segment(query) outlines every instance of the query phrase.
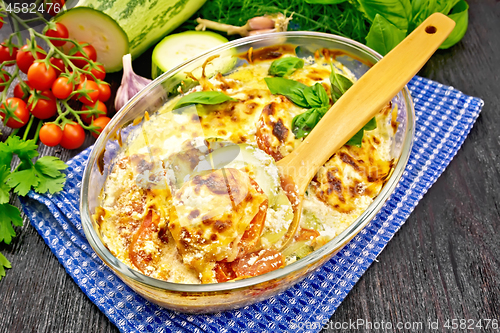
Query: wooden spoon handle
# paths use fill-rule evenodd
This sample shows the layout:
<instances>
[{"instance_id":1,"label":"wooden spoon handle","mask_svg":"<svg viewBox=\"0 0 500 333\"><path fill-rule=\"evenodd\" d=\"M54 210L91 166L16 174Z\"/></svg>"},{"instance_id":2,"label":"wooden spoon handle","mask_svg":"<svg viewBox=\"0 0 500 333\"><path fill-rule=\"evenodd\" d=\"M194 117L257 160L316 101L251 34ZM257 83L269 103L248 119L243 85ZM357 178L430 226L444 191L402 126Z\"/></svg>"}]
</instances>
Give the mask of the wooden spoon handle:
<instances>
[{"instance_id":1,"label":"wooden spoon handle","mask_svg":"<svg viewBox=\"0 0 500 333\"><path fill-rule=\"evenodd\" d=\"M300 146L278 163L282 173L290 176L298 187L299 193L303 193L317 170L321 166L391 100L411 79L418 72L451 32L455 26L455 22L443 14L435 13L428 18L397 46L360 78L331 108L300 145Z\"/></svg>"}]
</instances>

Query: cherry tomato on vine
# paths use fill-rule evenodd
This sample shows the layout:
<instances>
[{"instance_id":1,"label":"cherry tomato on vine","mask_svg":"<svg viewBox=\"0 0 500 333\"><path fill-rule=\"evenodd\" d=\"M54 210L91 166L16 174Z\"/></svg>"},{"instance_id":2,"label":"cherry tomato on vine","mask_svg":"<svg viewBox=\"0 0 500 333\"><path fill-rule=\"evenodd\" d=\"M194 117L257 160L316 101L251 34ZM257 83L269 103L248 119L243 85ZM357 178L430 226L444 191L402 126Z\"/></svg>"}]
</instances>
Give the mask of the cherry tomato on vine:
<instances>
[{"instance_id":1,"label":"cherry tomato on vine","mask_svg":"<svg viewBox=\"0 0 500 333\"><path fill-rule=\"evenodd\" d=\"M58 145L61 141L63 136L63 132L59 126L53 123L45 123L41 128L39 133L39 137L42 143L43 143L47 146L51 146L50 147Z\"/></svg>"},{"instance_id":2,"label":"cherry tomato on vine","mask_svg":"<svg viewBox=\"0 0 500 333\"><path fill-rule=\"evenodd\" d=\"M13 95L14 93L14 97L16 97L23 100L23 101L27 102L27 101L29 97L29 93L30 93L29 89L27 89L23 90L23 89L20 82L15 86L14 90ZM29 88L29 81L25 80L27 81L23 81L28 85Z\"/></svg>"},{"instance_id":3,"label":"cherry tomato on vine","mask_svg":"<svg viewBox=\"0 0 500 333\"><path fill-rule=\"evenodd\" d=\"M42 62L34 62L30 67L28 71L28 80L33 88L39 90L46 90L50 89L53 83L56 79L56 73L55 69L51 66L47 66Z\"/></svg>"},{"instance_id":4,"label":"cherry tomato on vine","mask_svg":"<svg viewBox=\"0 0 500 333\"><path fill-rule=\"evenodd\" d=\"M0 18L0 30L2 28L4 23L3 18Z\"/></svg>"},{"instance_id":5,"label":"cherry tomato on vine","mask_svg":"<svg viewBox=\"0 0 500 333\"><path fill-rule=\"evenodd\" d=\"M35 59L32 54L31 51L27 51L25 50L29 47L28 45L24 45L17 53L16 57L16 61L17 65L21 71L27 74L30 67L34 62ZM36 52L36 59L45 59L46 55L40 52ZM39 46L37 46L39 49L43 51L43 49Z\"/></svg>"},{"instance_id":6,"label":"cherry tomato on vine","mask_svg":"<svg viewBox=\"0 0 500 333\"><path fill-rule=\"evenodd\" d=\"M65 0L45 0L47 13L52 16L56 16L59 13L64 9L63 7L65 4Z\"/></svg>"},{"instance_id":7,"label":"cherry tomato on vine","mask_svg":"<svg viewBox=\"0 0 500 333\"><path fill-rule=\"evenodd\" d=\"M65 72L65 65L63 60L61 59L52 57L49 62L53 65L56 72L56 76L58 76L63 72Z\"/></svg>"},{"instance_id":8,"label":"cherry tomato on vine","mask_svg":"<svg viewBox=\"0 0 500 333\"><path fill-rule=\"evenodd\" d=\"M84 55L81 51L77 51L73 56L79 57L83 57L91 60L95 62L97 58L97 54L95 49L93 46L85 42L79 42L80 45L88 44L88 45L82 47L82 48L86 55ZM74 65L80 68L82 68L89 63L88 62L87 60L79 59L73 59L72 61ZM72 49L75 47L73 45Z\"/></svg>"},{"instance_id":9,"label":"cherry tomato on vine","mask_svg":"<svg viewBox=\"0 0 500 333\"><path fill-rule=\"evenodd\" d=\"M13 97L7 99L0 107L0 108L5 110L7 106L10 108L15 107L14 114L21 122L18 121L11 117L6 121L6 126L12 128L20 128L24 126L29 121L30 115L25 102L19 98ZM0 110L0 115L4 121L5 120L6 114Z\"/></svg>"},{"instance_id":10,"label":"cherry tomato on vine","mask_svg":"<svg viewBox=\"0 0 500 333\"><path fill-rule=\"evenodd\" d=\"M90 116L90 115L85 113L81 114L80 113L80 117L84 123L89 124L96 118L98 117L105 116L107 113L107 109L106 105L102 102L98 100L94 105L90 106L84 105L81 110L89 110L95 108L93 107L97 107L97 110L101 112L100 115L94 115Z\"/></svg>"},{"instance_id":11,"label":"cherry tomato on vine","mask_svg":"<svg viewBox=\"0 0 500 333\"><path fill-rule=\"evenodd\" d=\"M103 102L104 102L108 101L111 95L111 93L110 86L104 82L99 82L98 85L99 95L98 99Z\"/></svg>"},{"instance_id":12,"label":"cherry tomato on vine","mask_svg":"<svg viewBox=\"0 0 500 333\"><path fill-rule=\"evenodd\" d=\"M3 43L1 44L0 45L0 62L2 62L16 60L17 52L18 54L18 49L14 47L12 50L12 54L11 52L7 46ZM16 63L12 63L10 64L5 65L7 66L11 66L15 64Z\"/></svg>"},{"instance_id":13,"label":"cherry tomato on vine","mask_svg":"<svg viewBox=\"0 0 500 333\"><path fill-rule=\"evenodd\" d=\"M69 97L69 96L73 91L74 87L73 85L67 77L58 77L54 82L52 85L52 91L55 97L59 99L65 99Z\"/></svg>"},{"instance_id":14,"label":"cherry tomato on vine","mask_svg":"<svg viewBox=\"0 0 500 333\"><path fill-rule=\"evenodd\" d=\"M88 95L88 99L87 97L83 95L79 95L79 101L85 104L90 105L94 104L98 101L99 95L99 88L96 82L89 80L85 80L87 81L81 82L78 86L77 90L88 90L86 94Z\"/></svg>"},{"instance_id":15,"label":"cherry tomato on vine","mask_svg":"<svg viewBox=\"0 0 500 333\"><path fill-rule=\"evenodd\" d=\"M86 74L86 76L89 80L93 80L97 79L100 80L104 80L105 76L106 76L106 72L103 65L97 65L97 68L90 70L90 66L87 64L83 69L91 72L95 77L95 79L90 74Z\"/></svg>"},{"instance_id":16,"label":"cherry tomato on vine","mask_svg":"<svg viewBox=\"0 0 500 333\"><path fill-rule=\"evenodd\" d=\"M54 95L50 90L46 90L41 93L41 95L49 99L45 99L42 97L39 98L36 104L32 103L28 104L28 107L32 115L39 119L46 119L54 116L57 112L57 104L56 106L57 101Z\"/></svg>"},{"instance_id":17,"label":"cherry tomato on vine","mask_svg":"<svg viewBox=\"0 0 500 333\"><path fill-rule=\"evenodd\" d=\"M98 127L100 128L96 130L100 133L98 134L93 132L91 133L94 138L97 138L102 131L110 121L111 120L110 118L105 116L100 116L102 117L99 117L92 122L93 125Z\"/></svg>"},{"instance_id":18,"label":"cherry tomato on vine","mask_svg":"<svg viewBox=\"0 0 500 333\"><path fill-rule=\"evenodd\" d=\"M4 73L0 73L0 84L3 83L8 82L10 78L10 76L8 74ZM7 87L5 85L1 85L0 88L0 92L5 91L3 90Z\"/></svg>"},{"instance_id":19,"label":"cherry tomato on vine","mask_svg":"<svg viewBox=\"0 0 500 333\"><path fill-rule=\"evenodd\" d=\"M47 30L44 34L48 37L59 38L68 38L69 34L68 30L65 25L64 25L60 23L56 23L56 29ZM51 38L50 42L55 46L58 47L63 46L66 42L67 41L56 40L52 40Z\"/></svg>"},{"instance_id":20,"label":"cherry tomato on vine","mask_svg":"<svg viewBox=\"0 0 500 333\"><path fill-rule=\"evenodd\" d=\"M80 147L84 143L85 137L85 133L83 129L80 125L75 123L76 124L67 124L64 126L62 138L60 144L63 148L70 149L76 149Z\"/></svg>"}]
</instances>

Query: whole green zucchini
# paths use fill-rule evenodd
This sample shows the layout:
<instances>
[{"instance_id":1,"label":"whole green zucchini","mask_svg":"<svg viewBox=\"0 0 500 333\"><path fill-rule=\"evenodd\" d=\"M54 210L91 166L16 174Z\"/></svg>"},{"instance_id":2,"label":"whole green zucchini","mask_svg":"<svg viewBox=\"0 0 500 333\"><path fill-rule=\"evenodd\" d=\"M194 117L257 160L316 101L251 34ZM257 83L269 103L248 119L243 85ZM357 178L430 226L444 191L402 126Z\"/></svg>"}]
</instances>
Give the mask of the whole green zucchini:
<instances>
[{"instance_id":1,"label":"whole green zucchini","mask_svg":"<svg viewBox=\"0 0 500 333\"><path fill-rule=\"evenodd\" d=\"M114 28L112 32L108 34L104 27L100 28L102 21L108 24L109 18L115 21L120 28L124 31L128 39L128 52L135 58L185 21L192 15L204 4L206 0L79 0L75 7L58 15L56 21L71 21L73 25L86 30L84 42L92 43L105 43L111 53L113 49L113 40L120 29ZM87 23L89 19L88 15L80 15L83 8L91 8L86 14L92 14L93 10L107 15L94 15L94 21L92 25L96 29L89 29ZM119 70L116 59L112 59L112 65L108 66L111 71ZM122 54L116 54L116 58L121 62ZM71 16L71 19L65 19L65 16ZM74 9L79 14L73 13ZM102 18L108 16L107 20Z\"/></svg>"}]
</instances>

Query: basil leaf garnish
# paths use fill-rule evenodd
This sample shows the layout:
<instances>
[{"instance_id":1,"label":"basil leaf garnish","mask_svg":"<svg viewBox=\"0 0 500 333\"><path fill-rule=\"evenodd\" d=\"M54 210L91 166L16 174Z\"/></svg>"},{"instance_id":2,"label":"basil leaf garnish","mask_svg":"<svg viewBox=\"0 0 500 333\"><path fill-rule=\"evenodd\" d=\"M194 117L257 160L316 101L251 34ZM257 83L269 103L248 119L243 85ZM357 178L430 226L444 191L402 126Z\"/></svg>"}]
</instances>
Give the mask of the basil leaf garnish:
<instances>
[{"instance_id":1,"label":"basil leaf garnish","mask_svg":"<svg viewBox=\"0 0 500 333\"><path fill-rule=\"evenodd\" d=\"M304 63L304 60L296 57L286 57L274 60L269 69L269 74L275 76L281 77L290 75L298 69L303 67Z\"/></svg>"},{"instance_id":2,"label":"basil leaf garnish","mask_svg":"<svg viewBox=\"0 0 500 333\"><path fill-rule=\"evenodd\" d=\"M304 91L304 95L309 105L309 107L321 107L328 106L329 104L329 99L325 89L324 88L321 83L315 83L313 86L305 88Z\"/></svg>"},{"instance_id":3,"label":"basil leaf garnish","mask_svg":"<svg viewBox=\"0 0 500 333\"><path fill-rule=\"evenodd\" d=\"M211 105L220 104L227 101L237 101L237 100L221 92L217 91L202 91L198 92L194 92L183 96L177 103L174 108L174 110L188 105L195 104L207 104Z\"/></svg>"},{"instance_id":4,"label":"basil leaf garnish","mask_svg":"<svg viewBox=\"0 0 500 333\"><path fill-rule=\"evenodd\" d=\"M360 148L362 144L362 140L364 135L364 131L373 130L377 128L377 125L375 117L374 117L361 129L350 139L349 140L346 144L347 145L355 146Z\"/></svg>"},{"instance_id":5,"label":"basil leaf garnish","mask_svg":"<svg viewBox=\"0 0 500 333\"><path fill-rule=\"evenodd\" d=\"M331 96L334 103L353 85L353 82L343 75L336 73L335 68L334 70L333 64L330 63L331 71L330 75L331 91Z\"/></svg>"},{"instance_id":6,"label":"basil leaf garnish","mask_svg":"<svg viewBox=\"0 0 500 333\"><path fill-rule=\"evenodd\" d=\"M301 107L305 108L309 108L311 107L307 101L306 97L304 95L304 91L308 86L297 81L276 77L271 78L266 78L264 79L271 93L274 94L283 95L290 99L293 103Z\"/></svg>"},{"instance_id":7,"label":"basil leaf garnish","mask_svg":"<svg viewBox=\"0 0 500 333\"><path fill-rule=\"evenodd\" d=\"M292 131L296 138L301 138L307 136L321 119L325 115L329 108L326 106L319 108L312 108L294 117L292 121Z\"/></svg>"}]
</instances>

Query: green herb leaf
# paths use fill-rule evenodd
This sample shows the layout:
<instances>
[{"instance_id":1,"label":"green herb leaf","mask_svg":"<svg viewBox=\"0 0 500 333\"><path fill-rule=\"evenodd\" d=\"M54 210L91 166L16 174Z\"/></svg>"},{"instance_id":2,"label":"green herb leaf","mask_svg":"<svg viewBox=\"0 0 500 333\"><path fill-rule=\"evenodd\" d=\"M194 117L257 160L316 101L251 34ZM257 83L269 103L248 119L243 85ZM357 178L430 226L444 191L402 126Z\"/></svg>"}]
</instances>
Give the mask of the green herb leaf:
<instances>
[{"instance_id":1,"label":"green herb leaf","mask_svg":"<svg viewBox=\"0 0 500 333\"><path fill-rule=\"evenodd\" d=\"M460 0L452 9L450 14L448 16L455 21L456 25L451 33L439 48L442 49L446 49L454 45L463 38L465 34L468 27L468 12L469 6L464 0Z\"/></svg>"},{"instance_id":2,"label":"green herb leaf","mask_svg":"<svg viewBox=\"0 0 500 333\"><path fill-rule=\"evenodd\" d=\"M328 107L324 107L320 108L312 108L294 117L292 121L292 131L296 138L301 138L307 136L317 124L326 113L328 111Z\"/></svg>"},{"instance_id":3,"label":"green herb leaf","mask_svg":"<svg viewBox=\"0 0 500 333\"><path fill-rule=\"evenodd\" d=\"M366 45L372 48L381 54L385 55L403 40L406 36L406 31L398 28L394 25L390 23L387 19L377 13L366 39L367 42Z\"/></svg>"},{"instance_id":4,"label":"green herb leaf","mask_svg":"<svg viewBox=\"0 0 500 333\"><path fill-rule=\"evenodd\" d=\"M188 105L195 104L207 104L212 105L219 104L223 103L227 101L237 101L237 100L221 92L217 91L201 91L199 92L195 92L182 96L173 109L177 109Z\"/></svg>"},{"instance_id":5,"label":"green herb leaf","mask_svg":"<svg viewBox=\"0 0 500 333\"><path fill-rule=\"evenodd\" d=\"M269 69L269 74L272 75L281 77L290 75L300 68L303 68L304 60L296 57L283 57L272 62L272 63Z\"/></svg>"},{"instance_id":6,"label":"green herb leaf","mask_svg":"<svg viewBox=\"0 0 500 333\"><path fill-rule=\"evenodd\" d=\"M24 196L30 191L31 187L34 187L38 185L39 181L34 169L30 168L25 170L20 171L16 171L10 174L7 181L7 185L13 188L15 193L19 195Z\"/></svg>"},{"instance_id":7,"label":"green herb leaf","mask_svg":"<svg viewBox=\"0 0 500 333\"><path fill-rule=\"evenodd\" d=\"M332 64L330 62L331 71L330 75L331 91L331 96L334 103L353 85L353 82L349 79L343 75L337 73L334 68Z\"/></svg>"},{"instance_id":8,"label":"green herb leaf","mask_svg":"<svg viewBox=\"0 0 500 333\"><path fill-rule=\"evenodd\" d=\"M415 27L419 25L429 16L433 13L437 11L437 5L436 0L414 0L411 2L412 10L412 18L409 25L408 32L413 31Z\"/></svg>"},{"instance_id":9,"label":"green herb leaf","mask_svg":"<svg viewBox=\"0 0 500 333\"><path fill-rule=\"evenodd\" d=\"M344 2L348 0L305 0L306 3L313 4L325 4L323 5L332 4L339 4Z\"/></svg>"},{"instance_id":10,"label":"green herb leaf","mask_svg":"<svg viewBox=\"0 0 500 333\"><path fill-rule=\"evenodd\" d=\"M301 107L306 108L310 107L304 95L304 91L308 86L297 81L276 77L271 78L266 78L264 79L268 87L272 94L284 95L288 98L295 104Z\"/></svg>"},{"instance_id":11,"label":"green herb leaf","mask_svg":"<svg viewBox=\"0 0 500 333\"><path fill-rule=\"evenodd\" d=\"M9 194L11 187L6 184L6 180L7 178L10 174L10 168L7 167L7 165L1 165L0 168L0 204L3 204L9 202Z\"/></svg>"},{"instance_id":12,"label":"green herb leaf","mask_svg":"<svg viewBox=\"0 0 500 333\"><path fill-rule=\"evenodd\" d=\"M15 226L22 226L23 222L18 208L7 203L3 203L5 204L0 205L0 242L2 241L6 243L6 244L10 244L13 236L14 238L16 234L12 226L12 224Z\"/></svg>"},{"instance_id":13,"label":"green herb leaf","mask_svg":"<svg viewBox=\"0 0 500 333\"><path fill-rule=\"evenodd\" d=\"M5 275L5 269L3 268L11 268L11 264L4 255L0 253L0 282Z\"/></svg>"},{"instance_id":14,"label":"green herb leaf","mask_svg":"<svg viewBox=\"0 0 500 333\"><path fill-rule=\"evenodd\" d=\"M377 14L382 16L399 29L407 32L412 13L412 8L410 0L357 0L360 5L360 10L364 12L368 19L373 23Z\"/></svg>"},{"instance_id":15,"label":"green herb leaf","mask_svg":"<svg viewBox=\"0 0 500 333\"><path fill-rule=\"evenodd\" d=\"M35 164L35 168L41 173L54 178L59 177L63 174L58 170L63 170L68 167L63 161L56 157L52 156L44 156L37 160Z\"/></svg>"},{"instance_id":16,"label":"green herb leaf","mask_svg":"<svg viewBox=\"0 0 500 333\"><path fill-rule=\"evenodd\" d=\"M303 92L307 102L309 106L314 108L323 107L329 106L329 100L328 95L322 84L318 83L316 83L312 86L308 87L305 88Z\"/></svg>"},{"instance_id":17,"label":"green herb leaf","mask_svg":"<svg viewBox=\"0 0 500 333\"><path fill-rule=\"evenodd\" d=\"M19 158L23 161L31 161L32 157L33 158L39 155L37 150L38 146L34 140L23 140L17 136L10 136L5 142L8 147L7 149L12 153L17 154Z\"/></svg>"},{"instance_id":18,"label":"green herb leaf","mask_svg":"<svg viewBox=\"0 0 500 333\"><path fill-rule=\"evenodd\" d=\"M352 137L346 144L347 145L359 147L363 146L362 145L362 140L364 135L364 131L372 130L376 128L377 126L376 119L372 118L369 122Z\"/></svg>"}]
</instances>

